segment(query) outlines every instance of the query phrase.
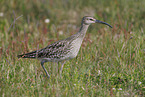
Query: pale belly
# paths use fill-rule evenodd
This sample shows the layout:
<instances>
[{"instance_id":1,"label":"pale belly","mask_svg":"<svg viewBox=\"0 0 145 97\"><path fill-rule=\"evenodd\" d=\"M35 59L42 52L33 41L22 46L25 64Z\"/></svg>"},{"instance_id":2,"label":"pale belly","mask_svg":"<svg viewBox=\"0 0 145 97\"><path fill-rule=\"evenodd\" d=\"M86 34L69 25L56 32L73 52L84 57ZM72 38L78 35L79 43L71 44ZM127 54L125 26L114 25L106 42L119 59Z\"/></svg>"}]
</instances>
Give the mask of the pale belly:
<instances>
[{"instance_id":1,"label":"pale belly","mask_svg":"<svg viewBox=\"0 0 145 97\"><path fill-rule=\"evenodd\" d=\"M82 40L81 39L77 39L73 41L72 44L72 48L68 56L70 59L75 58L77 55L79 51L80 47L82 43Z\"/></svg>"}]
</instances>

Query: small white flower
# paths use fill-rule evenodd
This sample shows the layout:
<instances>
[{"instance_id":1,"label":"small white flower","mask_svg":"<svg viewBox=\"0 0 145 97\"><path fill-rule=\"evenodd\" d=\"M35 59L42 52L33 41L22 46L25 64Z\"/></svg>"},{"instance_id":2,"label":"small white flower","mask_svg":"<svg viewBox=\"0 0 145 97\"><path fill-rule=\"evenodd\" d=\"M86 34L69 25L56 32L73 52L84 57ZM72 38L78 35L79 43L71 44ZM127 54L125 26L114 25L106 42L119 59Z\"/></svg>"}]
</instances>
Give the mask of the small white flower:
<instances>
[{"instance_id":1,"label":"small white flower","mask_svg":"<svg viewBox=\"0 0 145 97\"><path fill-rule=\"evenodd\" d=\"M117 89L120 90L122 90L122 88Z\"/></svg>"},{"instance_id":2,"label":"small white flower","mask_svg":"<svg viewBox=\"0 0 145 97\"><path fill-rule=\"evenodd\" d=\"M45 19L45 23L49 23L50 21L50 19Z\"/></svg>"},{"instance_id":3,"label":"small white flower","mask_svg":"<svg viewBox=\"0 0 145 97\"><path fill-rule=\"evenodd\" d=\"M143 83L139 81L138 82L139 85Z\"/></svg>"},{"instance_id":4,"label":"small white flower","mask_svg":"<svg viewBox=\"0 0 145 97\"><path fill-rule=\"evenodd\" d=\"M99 71L98 69L98 75L102 74L101 73L100 69Z\"/></svg>"},{"instance_id":5,"label":"small white flower","mask_svg":"<svg viewBox=\"0 0 145 97\"><path fill-rule=\"evenodd\" d=\"M4 15L4 13L2 12L0 12L0 17L3 17Z\"/></svg>"},{"instance_id":6,"label":"small white flower","mask_svg":"<svg viewBox=\"0 0 145 97\"><path fill-rule=\"evenodd\" d=\"M115 76L115 72L114 74L111 76Z\"/></svg>"},{"instance_id":7,"label":"small white flower","mask_svg":"<svg viewBox=\"0 0 145 97\"><path fill-rule=\"evenodd\" d=\"M112 90L117 90L114 88L112 88Z\"/></svg>"},{"instance_id":8,"label":"small white flower","mask_svg":"<svg viewBox=\"0 0 145 97\"><path fill-rule=\"evenodd\" d=\"M77 85L75 84L74 84L75 86Z\"/></svg>"},{"instance_id":9,"label":"small white flower","mask_svg":"<svg viewBox=\"0 0 145 97\"><path fill-rule=\"evenodd\" d=\"M63 35L63 31L61 30L57 33L59 33L59 35Z\"/></svg>"},{"instance_id":10,"label":"small white flower","mask_svg":"<svg viewBox=\"0 0 145 97\"><path fill-rule=\"evenodd\" d=\"M133 34L132 30L130 33L131 34Z\"/></svg>"}]
</instances>

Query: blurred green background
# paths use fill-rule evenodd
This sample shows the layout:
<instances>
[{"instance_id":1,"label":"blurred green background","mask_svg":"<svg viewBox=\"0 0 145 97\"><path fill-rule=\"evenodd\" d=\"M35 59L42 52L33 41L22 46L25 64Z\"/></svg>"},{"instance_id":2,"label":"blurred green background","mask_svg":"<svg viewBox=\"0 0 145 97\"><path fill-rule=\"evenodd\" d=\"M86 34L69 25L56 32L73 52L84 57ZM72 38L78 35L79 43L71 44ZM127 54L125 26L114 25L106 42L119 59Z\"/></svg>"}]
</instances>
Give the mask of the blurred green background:
<instances>
[{"instance_id":1,"label":"blurred green background","mask_svg":"<svg viewBox=\"0 0 145 97\"><path fill-rule=\"evenodd\" d=\"M114 96L129 97L133 96L140 97L145 95L145 36L144 32L145 28L145 0L22 0L0 0L0 95L4 97L5 96L98 96L105 97ZM58 72L53 70L57 65L53 63L45 63L45 66L50 74L51 74L51 78L49 80L44 76L45 74L41 66L39 61L35 60L25 59L18 59L16 55L39 49L44 47L58 40L66 38L76 33L79 29L81 22L82 16L92 16L99 20L109 23L113 27L112 29L104 25L94 24L91 25L88 30L77 58L67 61L63 69L62 78L60 77Z\"/></svg>"}]
</instances>

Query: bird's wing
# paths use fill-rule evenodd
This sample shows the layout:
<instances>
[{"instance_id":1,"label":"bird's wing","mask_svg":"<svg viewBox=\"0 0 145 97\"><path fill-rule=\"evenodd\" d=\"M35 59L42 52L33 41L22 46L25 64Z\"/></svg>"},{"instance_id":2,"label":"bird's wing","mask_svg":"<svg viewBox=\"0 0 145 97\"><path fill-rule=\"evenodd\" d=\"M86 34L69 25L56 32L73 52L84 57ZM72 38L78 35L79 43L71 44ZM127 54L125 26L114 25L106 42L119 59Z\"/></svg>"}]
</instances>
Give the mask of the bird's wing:
<instances>
[{"instance_id":1,"label":"bird's wing","mask_svg":"<svg viewBox=\"0 0 145 97\"><path fill-rule=\"evenodd\" d=\"M69 51L65 49L68 49L68 45L67 41L63 40L62 41L58 41L48 46L43 49L41 49L38 53L38 58L48 58L55 59L63 57L63 56Z\"/></svg>"},{"instance_id":2,"label":"bird's wing","mask_svg":"<svg viewBox=\"0 0 145 97\"><path fill-rule=\"evenodd\" d=\"M57 59L63 57L65 57L63 56L69 52L69 47L68 44L70 43L65 40L61 40L61 41L54 42L54 43L49 45L46 47L42 49L38 50L28 53L20 55L18 55L18 57L27 58L44 58Z\"/></svg>"}]
</instances>

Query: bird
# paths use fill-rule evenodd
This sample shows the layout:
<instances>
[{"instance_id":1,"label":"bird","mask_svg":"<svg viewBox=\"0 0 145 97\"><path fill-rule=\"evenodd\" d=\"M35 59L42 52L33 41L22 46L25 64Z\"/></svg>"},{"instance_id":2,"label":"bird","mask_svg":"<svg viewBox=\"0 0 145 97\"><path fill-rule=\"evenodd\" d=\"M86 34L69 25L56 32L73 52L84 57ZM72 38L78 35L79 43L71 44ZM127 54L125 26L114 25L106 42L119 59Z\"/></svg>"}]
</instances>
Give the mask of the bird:
<instances>
[{"instance_id":1,"label":"bird","mask_svg":"<svg viewBox=\"0 0 145 97\"><path fill-rule=\"evenodd\" d=\"M81 46L82 42L84 38L88 28L90 24L95 23L105 24L106 25L112 28L113 27L109 24L105 22L98 20L91 16L84 16L82 19L80 30L75 34L65 39L57 41L47 46L46 47L39 50L36 50L31 52L18 55L18 58L28 58L39 59L41 63L41 65L46 74L49 79L50 77L50 76L46 69L45 70L44 63L47 62L56 62L56 63L72 59L76 57L78 53ZM65 62L61 64L60 74L61 74Z\"/></svg>"}]
</instances>

